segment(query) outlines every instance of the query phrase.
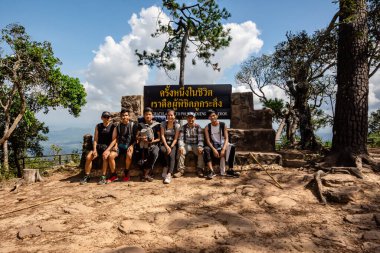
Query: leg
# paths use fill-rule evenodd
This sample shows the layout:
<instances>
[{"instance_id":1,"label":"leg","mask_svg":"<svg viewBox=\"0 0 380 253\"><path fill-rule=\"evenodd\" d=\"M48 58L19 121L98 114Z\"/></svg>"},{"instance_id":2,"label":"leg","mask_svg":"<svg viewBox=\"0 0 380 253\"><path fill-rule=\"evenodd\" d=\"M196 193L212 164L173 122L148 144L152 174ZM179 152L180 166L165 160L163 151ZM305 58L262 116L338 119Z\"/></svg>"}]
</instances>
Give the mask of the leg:
<instances>
[{"instance_id":1,"label":"leg","mask_svg":"<svg viewBox=\"0 0 380 253\"><path fill-rule=\"evenodd\" d=\"M211 170L213 170L212 163L212 156L213 158L212 152L210 147L206 146L204 149L203 154L204 163L206 164L208 169Z\"/></svg>"},{"instance_id":2,"label":"leg","mask_svg":"<svg viewBox=\"0 0 380 253\"><path fill-rule=\"evenodd\" d=\"M164 162L163 166L164 165L162 173L162 177L165 178L167 174L168 170L169 160L170 159L168 153L167 155L167 150L165 146L163 144L160 148L160 152L163 154L164 158Z\"/></svg>"},{"instance_id":3,"label":"leg","mask_svg":"<svg viewBox=\"0 0 380 253\"><path fill-rule=\"evenodd\" d=\"M187 152L185 147L184 149L183 147L183 153L181 154L179 154L178 165L177 171L184 171L185 169L185 160Z\"/></svg>"},{"instance_id":4,"label":"leg","mask_svg":"<svg viewBox=\"0 0 380 253\"><path fill-rule=\"evenodd\" d=\"M110 169L110 171L111 173L115 173L116 169L116 166L115 159L118 155L118 153L114 151L111 151L111 152L108 158L108 162Z\"/></svg>"},{"instance_id":5,"label":"leg","mask_svg":"<svg viewBox=\"0 0 380 253\"><path fill-rule=\"evenodd\" d=\"M93 162L94 156L93 151L90 151L86 157L86 161L84 171L85 169L85 174L83 178L80 182L82 185L87 183L90 179L90 175L92 164L92 160Z\"/></svg>"},{"instance_id":6,"label":"leg","mask_svg":"<svg viewBox=\"0 0 380 253\"><path fill-rule=\"evenodd\" d=\"M175 145L172 149L172 150L168 157L169 162L168 166L169 164L169 173L172 174L174 170L175 164L176 155L177 149Z\"/></svg>"},{"instance_id":7,"label":"leg","mask_svg":"<svg viewBox=\"0 0 380 253\"><path fill-rule=\"evenodd\" d=\"M192 152L197 156L197 168L202 169L204 168L204 161L203 154L199 154L198 151L198 146L196 145L192 145L191 148L192 148Z\"/></svg>"}]
</instances>

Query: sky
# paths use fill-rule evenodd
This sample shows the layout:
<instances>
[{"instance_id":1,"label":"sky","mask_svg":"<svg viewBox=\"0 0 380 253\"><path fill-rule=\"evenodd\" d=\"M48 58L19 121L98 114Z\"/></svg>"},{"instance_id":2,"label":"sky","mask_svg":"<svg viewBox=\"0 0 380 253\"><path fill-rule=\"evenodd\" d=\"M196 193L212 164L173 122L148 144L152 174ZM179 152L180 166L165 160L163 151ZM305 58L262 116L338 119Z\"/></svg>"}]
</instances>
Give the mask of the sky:
<instances>
[{"instance_id":1,"label":"sky","mask_svg":"<svg viewBox=\"0 0 380 253\"><path fill-rule=\"evenodd\" d=\"M154 31L161 3L157 0L46 0L0 0L0 29L11 23L18 23L24 26L34 41L51 41L55 55L63 62L61 68L63 73L80 79L86 89L87 95L87 104L82 110L80 117L74 118L65 109L52 110L46 115L39 113L38 118L47 124L52 131L71 127L92 127L100 120L101 111L108 110L114 112L119 111L121 96L142 94L144 85L178 84L178 70L172 74L177 80L171 80L162 71L142 66L137 66L137 59L134 53L136 49L140 50L161 48L165 40L165 37L153 38L149 35ZM224 7L231 13L231 17L223 22L224 26L231 29L232 42L229 47L220 51L215 55L215 59L222 68L220 72L216 72L200 63L195 66L186 64L185 84L232 84L235 91L244 90L237 85L234 76L239 70L240 64L253 55L272 53L276 44L284 40L287 31L298 32L304 30L311 33L326 26L339 7L330 0L267 0L218 0L219 7ZM370 80L370 110L378 109L380 103L380 79L379 73ZM282 97L282 92L271 88L268 92L270 97ZM254 99L256 108L260 107L258 99ZM168 18L162 13L161 18Z\"/></svg>"}]
</instances>

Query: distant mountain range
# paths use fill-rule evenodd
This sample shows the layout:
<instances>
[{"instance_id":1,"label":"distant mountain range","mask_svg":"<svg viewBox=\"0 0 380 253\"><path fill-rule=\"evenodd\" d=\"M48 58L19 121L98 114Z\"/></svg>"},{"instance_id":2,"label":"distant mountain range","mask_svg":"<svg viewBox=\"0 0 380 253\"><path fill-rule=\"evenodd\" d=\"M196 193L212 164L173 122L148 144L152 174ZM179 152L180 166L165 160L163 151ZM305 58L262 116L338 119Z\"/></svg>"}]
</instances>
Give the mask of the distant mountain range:
<instances>
[{"instance_id":1,"label":"distant mountain range","mask_svg":"<svg viewBox=\"0 0 380 253\"><path fill-rule=\"evenodd\" d=\"M92 128L68 128L60 130L54 130L50 131L48 135L49 139L48 141L41 143L44 148L44 155L50 155L51 151L50 146L53 144L60 146L62 149L62 154L67 154L71 153L76 150L80 152L82 149L83 137L85 134L89 134L93 135L94 129ZM324 141L331 141L332 137L331 128L320 129L316 134Z\"/></svg>"},{"instance_id":2,"label":"distant mountain range","mask_svg":"<svg viewBox=\"0 0 380 253\"><path fill-rule=\"evenodd\" d=\"M83 128L66 128L66 129L50 131L47 135L49 139L45 142L42 142L42 146L44 147L44 155L51 155L51 150L50 148L52 144L60 146L62 149L61 153L66 154L71 153L76 150L80 152L82 149L83 137L85 134L89 134L93 135L93 129Z\"/></svg>"}]
</instances>

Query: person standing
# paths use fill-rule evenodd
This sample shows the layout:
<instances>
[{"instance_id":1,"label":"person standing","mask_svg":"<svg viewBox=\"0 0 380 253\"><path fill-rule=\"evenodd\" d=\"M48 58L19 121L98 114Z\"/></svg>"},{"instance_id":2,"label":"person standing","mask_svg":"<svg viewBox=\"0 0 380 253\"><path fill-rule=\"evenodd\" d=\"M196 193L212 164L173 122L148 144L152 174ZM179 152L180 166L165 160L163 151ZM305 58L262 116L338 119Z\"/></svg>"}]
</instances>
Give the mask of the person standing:
<instances>
[{"instance_id":1,"label":"person standing","mask_svg":"<svg viewBox=\"0 0 380 253\"><path fill-rule=\"evenodd\" d=\"M228 132L224 122L219 122L218 117L216 110L210 109L212 110L208 110L207 115L211 122L205 127L205 137L206 145L204 149L204 161L207 166L208 172L206 176L207 179L212 179L215 175L213 168L212 161L213 157L214 158L220 159L220 174L223 176L229 176L238 177L240 174L234 171L233 169L235 158L235 147L229 143ZM227 160L229 168L226 172L225 166Z\"/></svg>"},{"instance_id":2,"label":"person standing","mask_svg":"<svg viewBox=\"0 0 380 253\"><path fill-rule=\"evenodd\" d=\"M161 140L162 144L161 147L161 151L165 158L166 163L163 169L162 177L164 178L164 184L170 184L175 165L176 154L177 148L177 142L179 137L180 127L179 123L175 120L175 111L172 109L168 109L166 114L167 120L161 123Z\"/></svg>"},{"instance_id":3,"label":"person standing","mask_svg":"<svg viewBox=\"0 0 380 253\"><path fill-rule=\"evenodd\" d=\"M111 122L111 113L107 111L104 111L101 116L102 123L97 124L95 128L94 138L93 145L93 150L89 152L86 158L85 169L85 175L80 183L85 185L90 179L90 174L92 166L92 161L99 156L101 156L103 160L102 163L102 175L99 180L98 184L106 184L106 176L110 152L114 144L112 141L112 137L114 126Z\"/></svg>"},{"instance_id":4,"label":"person standing","mask_svg":"<svg viewBox=\"0 0 380 253\"><path fill-rule=\"evenodd\" d=\"M187 123L181 127L180 132L179 143L179 147L178 151L179 157L177 173L173 174L175 178L181 177L185 172L185 160L187 152L193 152L197 157L197 172L198 176L203 176L203 171L204 163L202 154L203 154L204 139L203 134L202 128L197 124L195 122L196 117L194 112L189 112L187 115Z\"/></svg>"}]
</instances>

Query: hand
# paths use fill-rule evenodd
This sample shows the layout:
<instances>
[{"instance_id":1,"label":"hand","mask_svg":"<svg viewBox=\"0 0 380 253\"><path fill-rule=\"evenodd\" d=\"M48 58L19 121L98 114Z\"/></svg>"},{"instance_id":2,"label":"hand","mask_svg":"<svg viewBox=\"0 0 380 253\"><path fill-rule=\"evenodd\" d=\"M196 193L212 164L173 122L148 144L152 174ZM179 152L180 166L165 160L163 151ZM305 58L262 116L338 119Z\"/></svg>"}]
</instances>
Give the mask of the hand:
<instances>
[{"instance_id":1,"label":"hand","mask_svg":"<svg viewBox=\"0 0 380 253\"><path fill-rule=\"evenodd\" d=\"M214 157L219 158L220 157L219 152L215 149L211 150L213 151Z\"/></svg>"},{"instance_id":2,"label":"hand","mask_svg":"<svg viewBox=\"0 0 380 253\"><path fill-rule=\"evenodd\" d=\"M203 152L203 148L202 147L198 147L198 154L202 154Z\"/></svg>"},{"instance_id":3,"label":"hand","mask_svg":"<svg viewBox=\"0 0 380 253\"><path fill-rule=\"evenodd\" d=\"M169 155L171 153L172 149L168 146L166 146L167 154Z\"/></svg>"},{"instance_id":4,"label":"hand","mask_svg":"<svg viewBox=\"0 0 380 253\"><path fill-rule=\"evenodd\" d=\"M182 147L178 149L180 150L179 151L180 155L183 155L184 153L184 148Z\"/></svg>"},{"instance_id":5,"label":"hand","mask_svg":"<svg viewBox=\"0 0 380 253\"><path fill-rule=\"evenodd\" d=\"M225 157L226 150L224 149L222 149L220 155L220 157Z\"/></svg>"},{"instance_id":6,"label":"hand","mask_svg":"<svg viewBox=\"0 0 380 253\"><path fill-rule=\"evenodd\" d=\"M107 159L110 153L110 152L111 151L108 150L104 151L102 156L104 160Z\"/></svg>"}]
</instances>

